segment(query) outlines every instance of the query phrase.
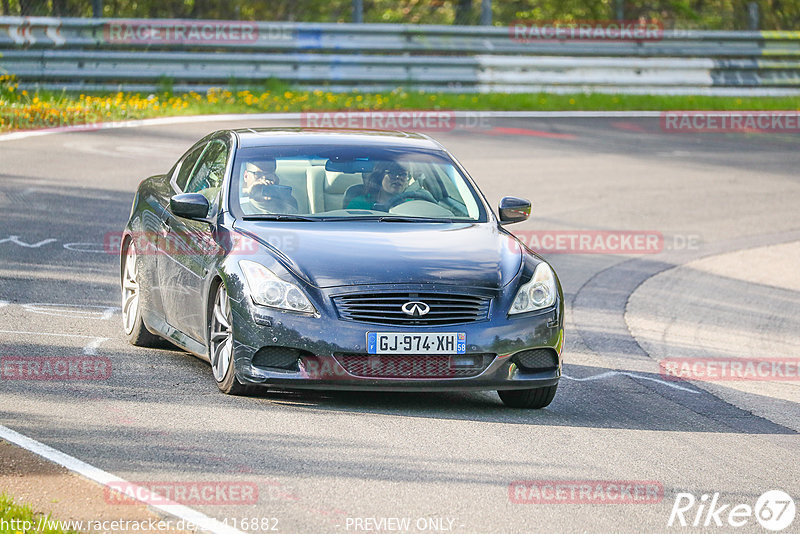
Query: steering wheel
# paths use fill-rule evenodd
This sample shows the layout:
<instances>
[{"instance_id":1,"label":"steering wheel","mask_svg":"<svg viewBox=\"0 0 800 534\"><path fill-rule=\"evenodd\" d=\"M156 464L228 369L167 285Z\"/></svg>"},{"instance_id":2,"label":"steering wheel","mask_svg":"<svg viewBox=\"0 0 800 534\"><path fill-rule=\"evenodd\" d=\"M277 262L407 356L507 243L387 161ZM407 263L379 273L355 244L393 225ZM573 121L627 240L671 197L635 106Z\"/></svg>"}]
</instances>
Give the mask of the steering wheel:
<instances>
[{"instance_id":1,"label":"steering wheel","mask_svg":"<svg viewBox=\"0 0 800 534\"><path fill-rule=\"evenodd\" d=\"M417 190L413 191L407 191L400 193L386 203L374 206L373 209L387 212L394 207L408 200L421 200L437 204L437 202L430 192L423 190Z\"/></svg>"}]
</instances>

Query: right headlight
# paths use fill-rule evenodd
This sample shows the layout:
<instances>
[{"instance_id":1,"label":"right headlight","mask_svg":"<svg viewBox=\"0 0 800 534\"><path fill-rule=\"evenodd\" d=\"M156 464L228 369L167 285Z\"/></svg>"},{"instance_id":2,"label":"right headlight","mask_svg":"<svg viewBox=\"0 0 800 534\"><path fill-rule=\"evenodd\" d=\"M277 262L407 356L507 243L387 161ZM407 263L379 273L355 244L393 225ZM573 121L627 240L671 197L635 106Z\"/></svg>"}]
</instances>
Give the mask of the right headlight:
<instances>
[{"instance_id":1,"label":"right headlight","mask_svg":"<svg viewBox=\"0 0 800 534\"><path fill-rule=\"evenodd\" d=\"M554 274L550 266L545 262L541 262L536 268L531 280L521 286L516 295L509 311L509 315L523 313L538 310L552 306L555 302L557 290L555 278Z\"/></svg>"},{"instance_id":2,"label":"right headlight","mask_svg":"<svg viewBox=\"0 0 800 534\"><path fill-rule=\"evenodd\" d=\"M294 284L282 280L266 267L257 262L246 260L240 260L239 264L248 286L253 302L259 305L306 314L316 314L317 311L300 288Z\"/></svg>"}]
</instances>

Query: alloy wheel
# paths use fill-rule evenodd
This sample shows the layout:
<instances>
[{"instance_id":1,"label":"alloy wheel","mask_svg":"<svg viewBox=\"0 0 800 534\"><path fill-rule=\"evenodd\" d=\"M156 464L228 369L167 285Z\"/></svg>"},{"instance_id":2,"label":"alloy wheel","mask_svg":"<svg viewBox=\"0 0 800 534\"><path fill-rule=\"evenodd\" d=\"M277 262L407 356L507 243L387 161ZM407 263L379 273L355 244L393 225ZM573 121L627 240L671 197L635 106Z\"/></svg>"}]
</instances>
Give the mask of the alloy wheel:
<instances>
[{"instance_id":1,"label":"alloy wheel","mask_svg":"<svg viewBox=\"0 0 800 534\"><path fill-rule=\"evenodd\" d=\"M123 272L122 291L122 312L124 328L126 334L131 334L134 328L136 322L139 303L139 286L137 280L136 251L132 243L127 250Z\"/></svg>"},{"instance_id":2,"label":"alloy wheel","mask_svg":"<svg viewBox=\"0 0 800 534\"><path fill-rule=\"evenodd\" d=\"M217 382L222 382L230 365L233 351L232 317L229 299L225 287L221 284L218 289L213 308L210 337L210 346L211 363L214 376Z\"/></svg>"}]
</instances>

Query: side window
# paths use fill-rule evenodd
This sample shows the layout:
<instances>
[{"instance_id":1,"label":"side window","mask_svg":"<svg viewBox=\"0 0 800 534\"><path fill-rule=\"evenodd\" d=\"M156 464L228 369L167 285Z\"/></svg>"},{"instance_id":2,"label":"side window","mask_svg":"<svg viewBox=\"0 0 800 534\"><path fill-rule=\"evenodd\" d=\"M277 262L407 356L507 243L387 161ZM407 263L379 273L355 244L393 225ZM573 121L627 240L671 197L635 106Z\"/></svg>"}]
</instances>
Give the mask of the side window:
<instances>
[{"instance_id":1,"label":"side window","mask_svg":"<svg viewBox=\"0 0 800 534\"><path fill-rule=\"evenodd\" d=\"M198 159L207 145L203 145L196 148L187 155L180 164L177 175L175 179L175 184L179 192L180 191L184 191L185 187Z\"/></svg>"},{"instance_id":2,"label":"side window","mask_svg":"<svg viewBox=\"0 0 800 534\"><path fill-rule=\"evenodd\" d=\"M188 183L183 190L187 193L201 193L207 196L210 201L215 198L220 189L224 175L228 156L228 147L222 140L214 140L207 145L202 155L195 166L194 170Z\"/></svg>"}]
</instances>

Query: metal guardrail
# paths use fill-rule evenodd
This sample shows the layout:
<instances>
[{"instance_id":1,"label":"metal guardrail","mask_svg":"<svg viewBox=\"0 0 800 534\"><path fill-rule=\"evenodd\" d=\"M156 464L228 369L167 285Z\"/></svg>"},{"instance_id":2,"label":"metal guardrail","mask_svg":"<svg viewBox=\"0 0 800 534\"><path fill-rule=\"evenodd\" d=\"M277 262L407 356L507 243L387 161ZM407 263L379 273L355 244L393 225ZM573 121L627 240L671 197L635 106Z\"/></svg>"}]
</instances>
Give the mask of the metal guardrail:
<instances>
[{"instance_id":1,"label":"metal guardrail","mask_svg":"<svg viewBox=\"0 0 800 534\"><path fill-rule=\"evenodd\" d=\"M84 90L105 89L153 90L161 80L170 80L176 90L205 89L226 84L256 85L273 78L301 86L334 90L384 90L399 87L445 91L486 92L568 92L579 91L644 93L800 95L800 32L756 32L660 31L655 38L593 41L574 39L519 39L512 28L369 24L267 23L216 21L77 19L0 17L0 68L19 77L21 84Z\"/></svg>"}]
</instances>

